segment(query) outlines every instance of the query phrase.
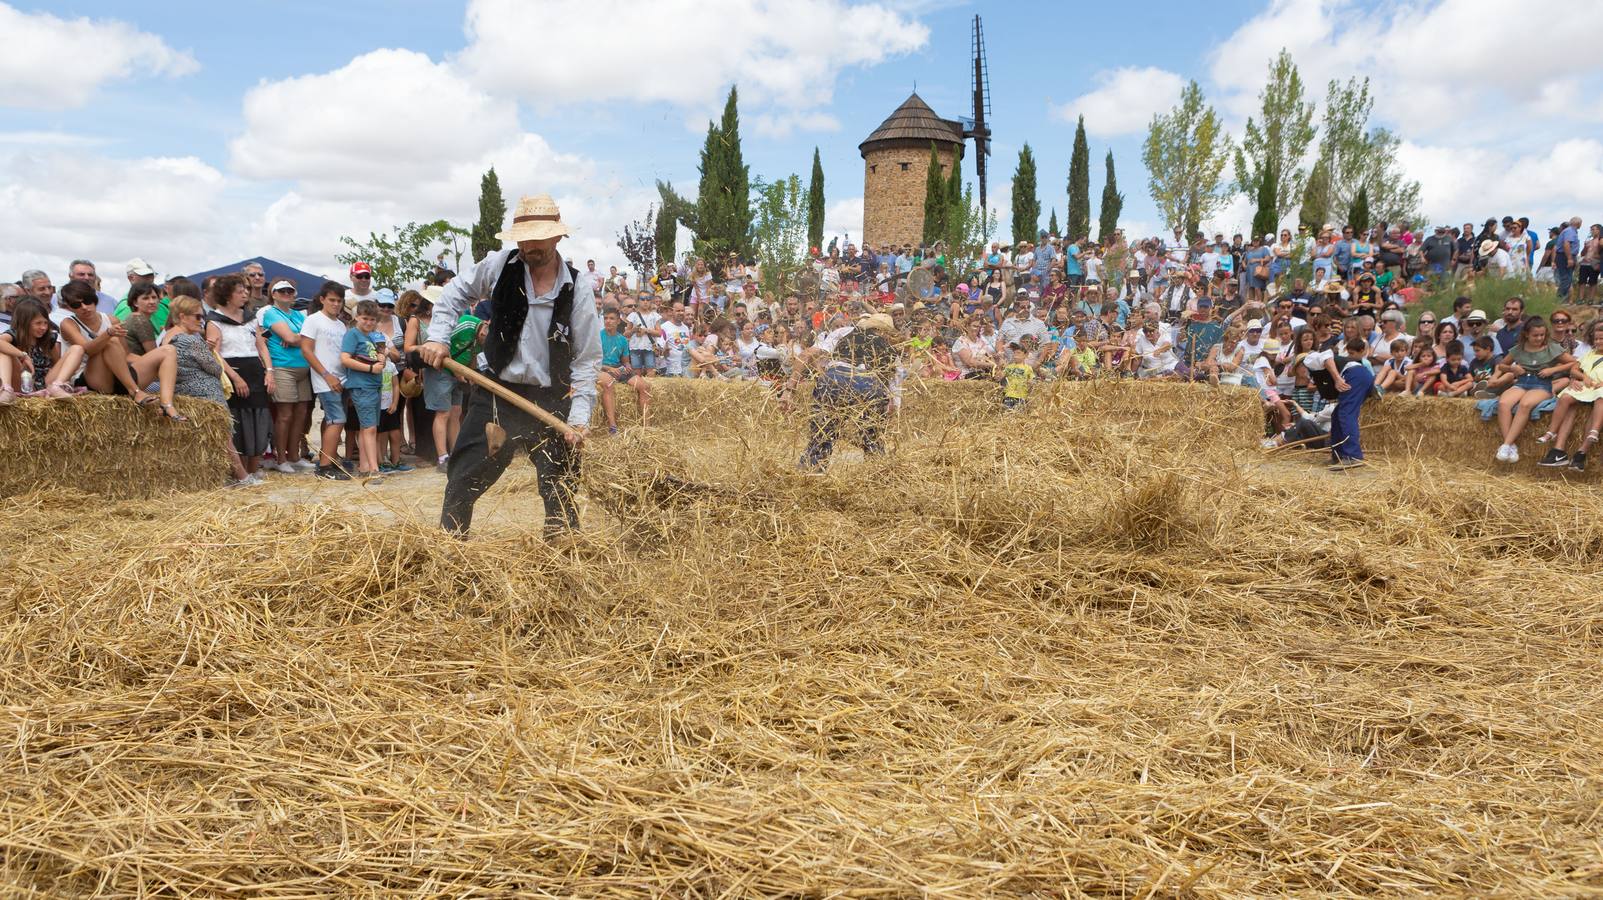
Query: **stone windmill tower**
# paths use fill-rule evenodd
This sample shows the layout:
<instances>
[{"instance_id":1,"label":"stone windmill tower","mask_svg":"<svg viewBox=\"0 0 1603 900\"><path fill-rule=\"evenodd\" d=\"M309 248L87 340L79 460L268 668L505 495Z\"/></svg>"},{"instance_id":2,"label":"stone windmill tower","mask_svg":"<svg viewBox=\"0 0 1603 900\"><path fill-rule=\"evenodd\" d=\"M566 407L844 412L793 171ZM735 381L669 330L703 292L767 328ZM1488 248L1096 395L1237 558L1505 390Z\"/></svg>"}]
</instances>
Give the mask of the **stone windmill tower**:
<instances>
[{"instance_id":1,"label":"stone windmill tower","mask_svg":"<svg viewBox=\"0 0 1603 900\"><path fill-rule=\"evenodd\" d=\"M952 167L960 163L964 152L965 130L963 123L940 118L915 92L891 114L859 147L865 166L863 244L877 248L886 245L920 244L923 232L923 209L931 143L935 145L943 175L949 177Z\"/></svg>"}]
</instances>

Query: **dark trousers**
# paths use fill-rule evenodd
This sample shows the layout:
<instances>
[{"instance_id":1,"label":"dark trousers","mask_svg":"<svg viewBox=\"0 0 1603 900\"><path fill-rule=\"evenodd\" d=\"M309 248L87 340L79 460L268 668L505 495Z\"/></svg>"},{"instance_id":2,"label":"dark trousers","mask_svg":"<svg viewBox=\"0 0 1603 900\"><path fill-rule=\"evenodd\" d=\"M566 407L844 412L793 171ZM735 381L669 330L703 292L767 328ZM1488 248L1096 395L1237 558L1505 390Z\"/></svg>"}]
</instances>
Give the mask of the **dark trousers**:
<instances>
[{"instance_id":1,"label":"dark trousers","mask_svg":"<svg viewBox=\"0 0 1603 900\"><path fill-rule=\"evenodd\" d=\"M801 461L802 469L820 470L831 454L836 436L847 418L860 418L862 448L865 454L884 452L879 433L888 414L888 391L882 379L865 373L849 373L837 368L828 368L817 377L813 398L813 409L809 427L809 444Z\"/></svg>"},{"instance_id":2,"label":"dark trousers","mask_svg":"<svg viewBox=\"0 0 1603 900\"><path fill-rule=\"evenodd\" d=\"M545 526L548 531L577 530L578 514L573 495L577 485L578 459L560 433L488 391L475 388L467 402L457 444L450 455L440 526L451 533L466 533L471 525L474 504L501 476L517 452L527 452L537 472L539 494L545 506ZM560 389L503 382L499 383L565 420L570 404ZM489 455L485 426L496 420L508 435L498 454Z\"/></svg>"}]
</instances>

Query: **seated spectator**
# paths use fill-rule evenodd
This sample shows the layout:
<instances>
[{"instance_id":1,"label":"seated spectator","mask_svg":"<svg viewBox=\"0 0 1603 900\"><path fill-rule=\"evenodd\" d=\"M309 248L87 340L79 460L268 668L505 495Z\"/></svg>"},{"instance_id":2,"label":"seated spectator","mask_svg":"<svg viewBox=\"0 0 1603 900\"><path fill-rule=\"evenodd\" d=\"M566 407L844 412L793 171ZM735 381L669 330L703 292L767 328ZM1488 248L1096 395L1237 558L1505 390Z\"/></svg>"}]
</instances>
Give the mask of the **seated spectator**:
<instances>
[{"instance_id":1,"label":"seated spectator","mask_svg":"<svg viewBox=\"0 0 1603 900\"><path fill-rule=\"evenodd\" d=\"M1238 386L1242 384L1245 373L1243 368L1244 352L1240 342L1241 334L1238 328L1232 327L1225 331L1219 342L1210 348L1203 366L1210 384Z\"/></svg>"},{"instance_id":2,"label":"seated spectator","mask_svg":"<svg viewBox=\"0 0 1603 900\"><path fill-rule=\"evenodd\" d=\"M158 402L144 387L155 382L160 393L160 407L164 415L172 417L173 382L176 376L176 359L172 351L161 348L131 360L127 354L126 330L120 322L99 311L97 293L88 282L70 281L60 289L61 302L69 313L60 323L61 363L54 375L55 379L47 388L52 396L64 396L80 385L100 394L127 394L137 405L146 406Z\"/></svg>"},{"instance_id":3,"label":"seated spectator","mask_svg":"<svg viewBox=\"0 0 1603 900\"><path fill-rule=\"evenodd\" d=\"M632 366L629 337L622 332L622 323L617 312L609 311L603 316L603 328L601 336L602 356L597 382L597 391L607 422L610 433L617 434L616 396L615 388L619 383L633 388L640 408L642 425L647 424L649 413L649 386L645 377Z\"/></svg>"},{"instance_id":4,"label":"seated spectator","mask_svg":"<svg viewBox=\"0 0 1603 900\"><path fill-rule=\"evenodd\" d=\"M1462 343L1454 342L1447 347L1437 384L1437 395L1452 397L1465 397L1474 389L1475 380L1464 360L1464 349Z\"/></svg>"},{"instance_id":5,"label":"seated spectator","mask_svg":"<svg viewBox=\"0 0 1603 900\"><path fill-rule=\"evenodd\" d=\"M969 319L965 325L963 334L953 345L953 352L957 366L963 378L970 379L989 379L993 377L997 362L994 340L988 341L983 333L984 325L978 316Z\"/></svg>"},{"instance_id":6,"label":"seated spectator","mask_svg":"<svg viewBox=\"0 0 1603 900\"><path fill-rule=\"evenodd\" d=\"M17 396L47 396L46 387L62 379L60 345L44 304L31 297L23 297L14 306L11 320L4 332L0 332L0 405L12 403ZM23 378L24 372L28 375L26 389ZM48 396L69 396L64 392Z\"/></svg>"},{"instance_id":7,"label":"seated spectator","mask_svg":"<svg viewBox=\"0 0 1603 900\"><path fill-rule=\"evenodd\" d=\"M1537 439L1538 444L1553 444L1537 465L1545 467L1568 467L1575 471L1584 471L1588 454L1599 440L1599 431L1603 424L1603 388L1603 318L1591 322L1586 331L1589 350L1570 367L1570 384L1560 394L1549 431ZM1581 406L1591 406L1587 431L1578 449L1572 455L1565 452L1568 438Z\"/></svg>"},{"instance_id":8,"label":"seated spectator","mask_svg":"<svg viewBox=\"0 0 1603 900\"><path fill-rule=\"evenodd\" d=\"M1174 380L1179 362L1179 358L1174 351L1172 340L1161 323L1149 318L1143 325L1136 347L1140 360L1136 374L1137 378L1147 380Z\"/></svg>"},{"instance_id":9,"label":"seated spectator","mask_svg":"<svg viewBox=\"0 0 1603 900\"><path fill-rule=\"evenodd\" d=\"M131 286L127 300L130 312L123 320L126 350L129 357L134 358L153 351L157 346L157 326L152 318L162 306L161 292L154 284L140 283Z\"/></svg>"},{"instance_id":10,"label":"seated spectator","mask_svg":"<svg viewBox=\"0 0 1603 900\"><path fill-rule=\"evenodd\" d=\"M1417 348L1413 361L1405 366L1404 392L1417 396L1436 393L1436 383L1441 371L1441 365L1434 346L1424 345Z\"/></svg>"},{"instance_id":11,"label":"seated spectator","mask_svg":"<svg viewBox=\"0 0 1603 900\"><path fill-rule=\"evenodd\" d=\"M1405 376L1408 366L1412 364L1409 354L1410 344L1405 340L1399 338L1393 340L1388 346L1388 355L1376 373L1376 389L1383 394L1389 390L1405 390Z\"/></svg>"},{"instance_id":12,"label":"seated spectator","mask_svg":"<svg viewBox=\"0 0 1603 900\"><path fill-rule=\"evenodd\" d=\"M1540 317L1534 316L1524 322L1519 341L1497 366L1500 373L1514 376L1514 382L1500 395L1497 410L1499 425L1503 441L1495 458L1500 462L1513 463L1519 459L1516 441L1538 406L1552 396L1554 378L1568 370L1575 359L1550 339L1547 323Z\"/></svg>"}]
</instances>

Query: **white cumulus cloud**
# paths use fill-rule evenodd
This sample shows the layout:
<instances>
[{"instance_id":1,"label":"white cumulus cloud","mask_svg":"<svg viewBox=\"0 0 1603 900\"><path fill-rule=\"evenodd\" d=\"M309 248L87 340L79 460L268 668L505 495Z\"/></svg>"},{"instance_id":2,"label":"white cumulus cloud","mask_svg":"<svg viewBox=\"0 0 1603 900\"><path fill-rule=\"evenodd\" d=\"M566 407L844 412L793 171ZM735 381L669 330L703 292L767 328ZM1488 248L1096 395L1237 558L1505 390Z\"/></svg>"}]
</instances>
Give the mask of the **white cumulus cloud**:
<instances>
[{"instance_id":1,"label":"white cumulus cloud","mask_svg":"<svg viewBox=\"0 0 1603 900\"><path fill-rule=\"evenodd\" d=\"M1083 114L1088 135L1107 137L1140 132L1146 128L1154 114L1167 111L1177 102L1186 82L1180 75L1154 67L1123 67L1099 72L1093 77L1097 88L1053 109L1055 117L1071 123Z\"/></svg>"},{"instance_id":2,"label":"white cumulus cloud","mask_svg":"<svg viewBox=\"0 0 1603 900\"><path fill-rule=\"evenodd\" d=\"M888 3L853 3L846 0L625 0L471 0L465 17L469 45L457 59L478 85L547 105L618 100L673 103L709 113L719 108L731 83L740 85L743 112L773 107L793 113L817 110L832 103L835 80L845 69L872 65L925 46L930 31ZM773 120L809 127L828 123L822 119Z\"/></svg>"},{"instance_id":3,"label":"white cumulus cloud","mask_svg":"<svg viewBox=\"0 0 1603 900\"><path fill-rule=\"evenodd\" d=\"M4 39L0 58L0 106L39 108L83 106L100 86L108 81L145 75L174 76L188 75L200 68L191 54L171 48L163 39L119 20L66 19L45 12L29 13L0 2L0 35Z\"/></svg>"}]
</instances>

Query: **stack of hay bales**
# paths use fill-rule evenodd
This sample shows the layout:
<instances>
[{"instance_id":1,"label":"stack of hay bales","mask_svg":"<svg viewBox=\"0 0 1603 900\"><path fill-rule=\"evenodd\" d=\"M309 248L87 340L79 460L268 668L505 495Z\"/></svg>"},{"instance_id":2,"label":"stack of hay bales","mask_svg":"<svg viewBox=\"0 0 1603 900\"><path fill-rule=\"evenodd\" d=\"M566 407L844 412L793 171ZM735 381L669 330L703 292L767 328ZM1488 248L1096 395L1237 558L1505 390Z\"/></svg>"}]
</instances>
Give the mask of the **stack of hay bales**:
<instances>
[{"instance_id":1,"label":"stack of hay bales","mask_svg":"<svg viewBox=\"0 0 1603 900\"><path fill-rule=\"evenodd\" d=\"M175 405L190 421L178 424L161 416L154 406L139 408L126 397L86 395L56 400L23 399L0 409L0 498L34 491L63 489L112 498L144 498L182 491L206 490L221 486L228 471L227 445L232 429L231 417L225 405L180 397Z\"/></svg>"}]
</instances>

